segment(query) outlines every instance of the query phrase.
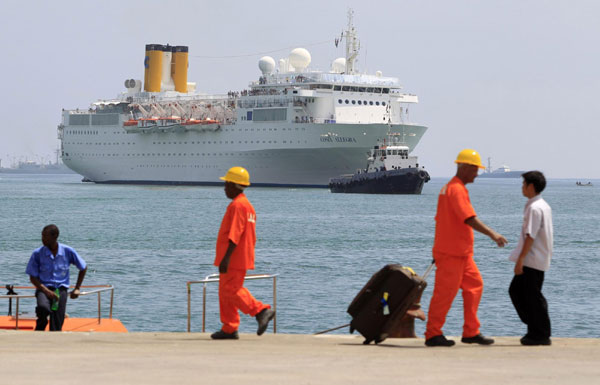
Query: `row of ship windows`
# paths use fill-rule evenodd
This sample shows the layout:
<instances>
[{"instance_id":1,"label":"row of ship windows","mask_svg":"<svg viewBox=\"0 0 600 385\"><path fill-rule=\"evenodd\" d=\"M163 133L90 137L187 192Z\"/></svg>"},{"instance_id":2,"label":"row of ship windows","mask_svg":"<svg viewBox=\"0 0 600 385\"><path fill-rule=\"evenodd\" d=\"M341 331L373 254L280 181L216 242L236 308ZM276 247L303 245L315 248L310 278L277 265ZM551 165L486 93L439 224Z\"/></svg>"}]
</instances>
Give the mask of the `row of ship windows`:
<instances>
[{"instance_id":1,"label":"row of ship windows","mask_svg":"<svg viewBox=\"0 0 600 385\"><path fill-rule=\"evenodd\" d=\"M351 100L351 101L347 99L343 100L342 99L338 99L338 104L350 104L350 103L354 105L356 104L361 105L374 105L379 106L381 102L377 101L369 101L363 100L365 101L357 100L359 101L354 100ZM381 104L382 106L386 106L386 102L382 101Z\"/></svg>"},{"instance_id":2,"label":"row of ship windows","mask_svg":"<svg viewBox=\"0 0 600 385\"><path fill-rule=\"evenodd\" d=\"M73 135L98 135L98 131L94 130L67 130L64 134ZM245 129L239 128L241 129L237 129L238 132L247 131L261 131L260 127L255 129L251 127L250 129L246 128ZM263 128L262 131L278 131L278 128ZM280 130L285 131L291 131L294 129L285 127ZM295 128L296 131L300 130L304 131L307 129L303 127L302 128L296 127ZM225 132L229 131L233 132L237 131L234 129L224 129ZM119 131L115 131L113 134L118 134L123 133Z\"/></svg>"},{"instance_id":3,"label":"row of ship windows","mask_svg":"<svg viewBox=\"0 0 600 385\"><path fill-rule=\"evenodd\" d=\"M79 142L64 142L65 144L76 145L136 145L136 143L134 142L121 143L117 142L111 143L97 143L85 142L87 143ZM258 141L260 140L252 141L254 140L249 141L237 141L238 145L243 143L248 144L276 144L279 142L275 140L268 140ZM237 144L235 141L220 141L217 143L217 141L203 141L202 144ZM189 142L151 142L156 145L156 144L160 145L162 143L163 145L170 144L186 144ZM300 139L296 141L290 140L284 140L281 142L285 144L289 143L291 144L296 142L301 143ZM196 144L196 142L191 142L191 144ZM306 139L303 143L307 143ZM198 141L197 144L201 144Z\"/></svg>"},{"instance_id":4,"label":"row of ship windows","mask_svg":"<svg viewBox=\"0 0 600 385\"><path fill-rule=\"evenodd\" d=\"M98 135L98 131L96 130L67 130L66 129L65 134L89 135Z\"/></svg>"},{"instance_id":5,"label":"row of ship windows","mask_svg":"<svg viewBox=\"0 0 600 385\"><path fill-rule=\"evenodd\" d=\"M250 156L267 157L272 155L265 153L257 153L240 152L236 153L172 153L150 153L128 154L108 154L74 153L65 153L65 156L95 157L106 157L104 156L112 157L124 156L133 157L143 157L150 156L152 157L167 156L230 156L238 155L239 156Z\"/></svg>"},{"instance_id":6,"label":"row of ship windows","mask_svg":"<svg viewBox=\"0 0 600 385\"><path fill-rule=\"evenodd\" d=\"M149 164L151 165L141 165L135 166L138 168L217 168L222 169L224 165L153 165ZM252 167L253 169L266 168L270 168L269 166L253 165Z\"/></svg>"}]
</instances>

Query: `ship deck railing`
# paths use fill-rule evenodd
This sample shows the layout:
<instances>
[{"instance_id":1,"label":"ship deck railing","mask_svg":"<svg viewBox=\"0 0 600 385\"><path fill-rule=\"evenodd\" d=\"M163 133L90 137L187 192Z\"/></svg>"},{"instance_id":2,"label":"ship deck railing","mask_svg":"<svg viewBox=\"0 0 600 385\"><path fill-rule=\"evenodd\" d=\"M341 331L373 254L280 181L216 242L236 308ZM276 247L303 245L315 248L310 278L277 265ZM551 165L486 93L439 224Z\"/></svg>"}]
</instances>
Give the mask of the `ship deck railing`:
<instances>
[{"instance_id":1,"label":"ship deck railing","mask_svg":"<svg viewBox=\"0 0 600 385\"><path fill-rule=\"evenodd\" d=\"M114 298L114 287L111 285L85 285L80 287L83 289L91 289L89 290L80 291L79 297L82 297L96 294L97 296L98 324L100 324L102 319L101 306L101 293L104 292L110 291L109 319L112 319ZM23 286L3 285L6 289L21 290L34 291L34 294L8 294L0 295L0 299L9 299L9 308L8 315L12 317L12 299L16 301L16 310L14 315L15 323L15 329L18 330L19 321L20 315L19 311L20 309L20 300L27 298L36 298L35 293L36 288L32 286ZM70 286L70 290L74 288L74 286Z\"/></svg>"},{"instance_id":2,"label":"ship deck railing","mask_svg":"<svg viewBox=\"0 0 600 385\"><path fill-rule=\"evenodd\" d=\"M202 327L201 331L205 333L206 313L206 307L207 285L210 283L217 283L220 281L219 274L210 274L202 280L196 281L189 281L186 283L187 289L187 305L188 309L187 318L187 333L191 332L191 316L192 312L191 305L191 287L195 284L203 284L202 317ZM273 305L272 307L275 312L275 315L273 319L273 333L277 333L277 292L276 294L277 286L277 278L278 274L250 274L245 276L244 281L253 280L272 279L272 293Z\"/></svg>"}]
</instances>

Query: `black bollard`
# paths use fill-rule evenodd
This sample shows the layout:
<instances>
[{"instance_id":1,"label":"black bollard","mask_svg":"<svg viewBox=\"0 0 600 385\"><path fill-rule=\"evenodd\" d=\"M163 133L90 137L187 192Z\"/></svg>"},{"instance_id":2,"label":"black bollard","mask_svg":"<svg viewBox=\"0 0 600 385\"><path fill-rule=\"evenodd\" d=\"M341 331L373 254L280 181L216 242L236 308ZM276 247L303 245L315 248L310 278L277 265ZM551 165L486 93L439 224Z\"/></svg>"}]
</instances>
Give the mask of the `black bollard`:
<instances>
[{"instance_id":1,"label":"black bollard","mask_svg":"<svg viewBox=\"0 0 600 385\"><path fill-rule=\"evenodd\" d=\"M5 286L7 290L7 294L5 295L17 295L16 291L15 293L14 290L14 285L10 285L8 284ZM9 298L9 304L8 315L11 316L12 314L12 298Z\"/></svg>"}]
</instances>

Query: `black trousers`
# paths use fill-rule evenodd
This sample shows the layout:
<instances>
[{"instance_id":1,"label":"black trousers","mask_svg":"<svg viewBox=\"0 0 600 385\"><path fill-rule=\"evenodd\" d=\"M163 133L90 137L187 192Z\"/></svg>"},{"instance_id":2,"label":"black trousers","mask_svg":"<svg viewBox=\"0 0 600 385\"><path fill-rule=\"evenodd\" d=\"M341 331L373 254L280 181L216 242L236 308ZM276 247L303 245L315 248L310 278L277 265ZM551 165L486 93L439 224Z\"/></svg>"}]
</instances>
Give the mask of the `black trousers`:
<instances>
[{"instance_id":1,"label":"black trousers","mask_svg":"<svg viewBox=\"0 0 600 385\"><path fill-rule=\"evenodd\" d=\"M551 337L551 327L548 310L547 302L541 291L544 279L544 272L542 271L527 267L523 267L523 275L515 275L510 285L509 292L512 302L522 322L526 324L528 329L526 336L535 340L542 340Z\"/></svg>"},{"instance_id":2,"label":"black trousers","mask_svg":"<svg viewBox=\"0 0 600 385\"><path fill-rule=\"evenodd\" d=\"M51 300L41 291L37 289L35 294L37 301L36 313L37 318L35 331L44 331L48 323L48 314L50 317L50 322L49 331L61 331L64 322L68 293L68 289L62 286L59 290L60 297L57 311L51 311ZM52 292L56 288L48 287Z\"/></svg>"}]
</instances>

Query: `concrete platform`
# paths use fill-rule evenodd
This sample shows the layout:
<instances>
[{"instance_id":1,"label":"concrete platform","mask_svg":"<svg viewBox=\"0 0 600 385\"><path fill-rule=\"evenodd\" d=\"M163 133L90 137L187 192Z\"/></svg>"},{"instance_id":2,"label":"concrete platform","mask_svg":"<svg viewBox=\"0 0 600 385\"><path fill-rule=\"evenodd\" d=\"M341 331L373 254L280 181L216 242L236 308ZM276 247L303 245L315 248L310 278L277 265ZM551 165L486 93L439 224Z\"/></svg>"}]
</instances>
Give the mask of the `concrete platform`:
<instances>
[{"instance_id":1,"label":"concrete platform","mask_svg":"<svg viewBox=\"0 0 600 385\"><path fill-rule=\"evenodd\" d=\"M446 385L459 384L598 384L600 377L600 339L554 338L551 347L522 347L517 337L497 337L493 346L472 346L459 343L453 348L425 348L422 339L389 339L378 345L363 346L361 337L348 335L329 335L317 336L303 335L267 334L261 337L245 334L237 341L212 341L207 333L52 333L0 331L0 384L47 384L192 384L397 384L402 383Z\"/></svg>"}]
</instances>

